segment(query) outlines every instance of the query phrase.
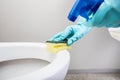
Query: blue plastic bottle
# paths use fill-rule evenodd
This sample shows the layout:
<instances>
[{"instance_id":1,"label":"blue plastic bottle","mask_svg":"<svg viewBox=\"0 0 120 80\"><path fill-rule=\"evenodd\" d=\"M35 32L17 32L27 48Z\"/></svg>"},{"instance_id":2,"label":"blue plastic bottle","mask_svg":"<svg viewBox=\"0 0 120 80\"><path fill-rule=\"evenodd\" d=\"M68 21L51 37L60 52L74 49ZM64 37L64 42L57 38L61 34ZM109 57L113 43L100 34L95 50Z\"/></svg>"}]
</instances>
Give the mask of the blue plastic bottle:
<instances>
[{"instance_id":1,"label":"blue plastic bottle","mask_svg":"<svg viewBox=\"0 0 120 80\"><path fill-rule=\"evenodd\" d=\"M83 17L87 20L88 20L90 15L93 14L93 16L101 4L104 0L76 0L76 1L71 10L68 16L68 18L69 20L74 22L77 18L79 15Z\"/></svg>"}]
</instances>

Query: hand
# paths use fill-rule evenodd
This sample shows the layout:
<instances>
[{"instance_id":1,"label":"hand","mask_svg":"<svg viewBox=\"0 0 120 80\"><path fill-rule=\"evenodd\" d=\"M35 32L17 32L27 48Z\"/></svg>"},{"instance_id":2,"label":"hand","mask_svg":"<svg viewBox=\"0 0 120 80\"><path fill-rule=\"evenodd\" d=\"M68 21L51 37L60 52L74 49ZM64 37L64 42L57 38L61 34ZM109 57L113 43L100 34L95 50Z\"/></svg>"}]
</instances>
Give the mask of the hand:
<instances>
[{"instance_id":1,"label":"hand","mask_svg":"<svg viewBox=\"0 0 120 80\"><path fill-rule=\"evenodd\" d=\"M120 1L118 0L105 0L100 6L97 11L93 16L91 19L88 19L90 20L83 25L91 26L102 27L104 26L108 28L111 27L119 27L120 25Z\"/></svg>"},{"instance_id":2,"label":"hand","mask_svg":"<svg viewBox=\"0 0 120 80\"><path fill-rule=\"evenodd\" d=\"M60 32L51 38L50 41L59 41L57 42L61 41L65 41L63 40L67 39L67 43L69 47L71 45L79 39L83 37L84 35L90 31L92 27L87 27L83 25L70 25L72 26L68 26L64 31Z\"/></svg>"}]
</instances>

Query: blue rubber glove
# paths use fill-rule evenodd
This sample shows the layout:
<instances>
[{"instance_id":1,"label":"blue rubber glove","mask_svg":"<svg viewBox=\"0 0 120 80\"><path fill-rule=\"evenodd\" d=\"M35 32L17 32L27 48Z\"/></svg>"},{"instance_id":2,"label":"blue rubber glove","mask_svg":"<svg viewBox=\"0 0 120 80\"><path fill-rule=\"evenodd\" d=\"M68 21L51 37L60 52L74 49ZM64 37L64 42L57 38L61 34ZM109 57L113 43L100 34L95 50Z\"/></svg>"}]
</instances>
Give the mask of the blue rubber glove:
<instances>
[{"instance_id":1,"label":"blue rubber glove","mask_svg":"<svg viewBox=\"0 0 120 80\"><path fill-rule=\"evenodd\" d=\"M91 18L92 19L89 19L86 23L85 21L84 25L89 26L104 27L102 26L109 28L110 27L114 27L112 28L117 27L119 27L120 25L120 0L104 0L104 1L100 6L97 11Z\"/></svg>"},{"instance_id":2,"label":"blue rubber glove","mask_svg":"<svg viewBox=\"0 0 120 80\"><path fill-rule=\"evenodd\" d=\"M74 42L81 38L86 34L93 28L91 27L87 27L83 25L79 25L81 24L77 25L72 25L67 27L64 31L60 32L50 39L50 41L59 41L57 42L62 41L66 39L67 39L67 42L68 46L72 45Z\"/></svg>"},{"instance_id":3,"label":"blue rubber glove","mask_svg":"<svg viewBox=\"0 0 120 80\"><path fill-rule=\"evenodd\" d=\"M69 26L63 31L54 36L51 40L52 41L56 41L60 42L58 41L63 41L64 39L68 39L67 44L70 45L71 45L76 41L81 38L92 29L93 26L100 27L109 27L107 28L112 27L119 27L120 25L120 1L118 0L104 0L104 1L100 6L95 14L93 15L92 16L89 20L81 24L81 21L78 21L78 25Z\"/></svg>"}]
</instances>

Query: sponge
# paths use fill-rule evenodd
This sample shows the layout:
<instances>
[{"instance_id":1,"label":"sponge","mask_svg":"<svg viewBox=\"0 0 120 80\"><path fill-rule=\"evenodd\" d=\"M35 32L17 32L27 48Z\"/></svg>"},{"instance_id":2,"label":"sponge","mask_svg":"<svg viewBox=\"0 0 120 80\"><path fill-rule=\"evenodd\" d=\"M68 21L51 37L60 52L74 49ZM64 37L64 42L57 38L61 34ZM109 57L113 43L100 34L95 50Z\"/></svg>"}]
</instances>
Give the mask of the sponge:
<instances>
[{"instance_id":1,"label":"sponge","mask_svg":"<svg viewBox=\"0 0 120 80\"><path fill-rule=\"evenodd\" d=\"M57 53L62 50L68 50L72 48L65 43L51 43L47 42L46 45L47 45L46 50L51 53Z\"/></svg>"}]
</instances>

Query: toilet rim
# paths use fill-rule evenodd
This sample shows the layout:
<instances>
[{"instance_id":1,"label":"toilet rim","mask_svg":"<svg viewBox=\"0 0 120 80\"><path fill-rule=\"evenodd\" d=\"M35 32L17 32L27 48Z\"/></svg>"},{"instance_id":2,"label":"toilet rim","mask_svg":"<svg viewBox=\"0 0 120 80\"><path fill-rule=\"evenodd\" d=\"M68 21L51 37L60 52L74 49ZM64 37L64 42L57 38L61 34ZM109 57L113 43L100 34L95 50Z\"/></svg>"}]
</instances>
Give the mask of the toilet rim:
<instances>
[{"instance_id":1,"label":"toilet rim","mask_svg":"<svg viewBox=\"0 0 120 80\"><path fill-rule=\"evenodd\" d=\"M45 43L41 43L27 42L1 42L0 45L0 56L1 54L0 58L0 62L12 60L21 59L26 59L30 58L37 59L46 60L44 61L52 62L56 55L54 54L49 53L47 52L45 46L46 48L46 44Z\"/></svg>"},{"instance_id":2,"label":"toilet rim","mask_svg":"<svg viewBox=\"0 0 120 80\"><path fill-rule=\"evenodd\" d=\"M19 59L25 59L29 58L38 59L44 60L50 62L51 62L59 55L64 53L68 54L70 53L66 50L61 51L55 54L54 53L50 53L47 51L46 50L46 46L48 46L44 43L30 42L0 42L0 56L1 54L0 58L0 62L5 61Z\"/></svg>"},{"instance_id":3,"label":"toilet rim","mask_svg":"<svg viewBox=\"0 0 120 80\"><path fill-rule=\"evenodd\" d=\"M10 55L5 58L5 55L9 54L7 53L7 54L0 53L1 54L4 56L2 57L0 57L0 62L10 60L17 59L32 58L45 60L51 63L49 64L43 68L37 71L24 75L21 77L15 77L17 78L13 80L15 80L24 78L28 79L26 78L31 76L35 77L37 77L41 76L41 78L43 78L47 76L49 77L49 76L53 75L63 68L64 66L68 67L66 66L69 65L70 59L70 55L68 51L67 50L63 50L59 52L56 54L48 53L45 49L46 45L45 43L41 43L27 42L4 42L0 43L0 50L1 50L6 51L4 50L2 49L4 49L12 47L13 48L18 47L15 49L22 48L22 49L27 51L29 50L24 49L21 47L25 46L23 47L26 48L24 47L34 48L33 52L37 50L35 48L39 47L43 48L40 50L43 50L44 53L47 53L42 56L44 57L38 57L42 55L35 55L37 56L32 55L33 53L29 55L28 53L26 57L26 55L24 56L25 55L20 56L20 55L16 57L17 56L10 56ZM38 75L34 76L32 75L34 74L39 74L39 76ZM8 51L7 51L5 52L10 52ZM14 50L13 53L14 55ZM51 72L53 73L48 73ZM11 50L10 48L9 50ZM18 55L17 53L16 55Z\"/></svg>"}]
</instances>

